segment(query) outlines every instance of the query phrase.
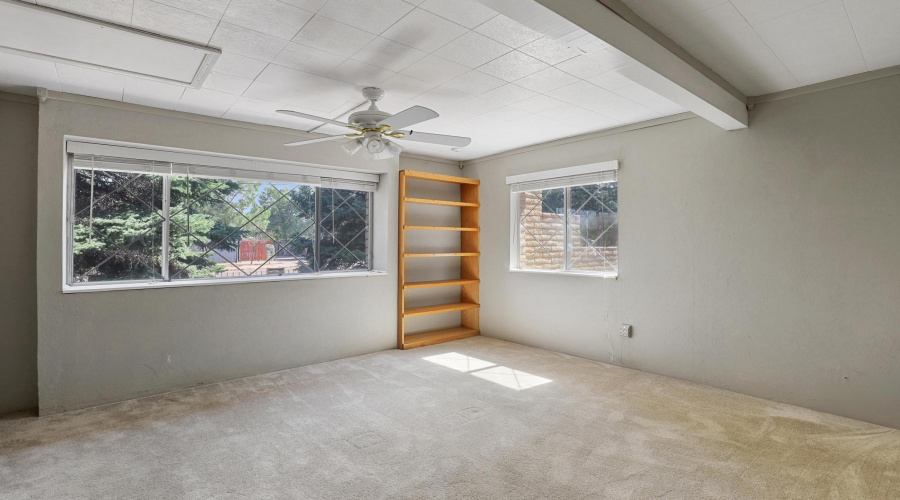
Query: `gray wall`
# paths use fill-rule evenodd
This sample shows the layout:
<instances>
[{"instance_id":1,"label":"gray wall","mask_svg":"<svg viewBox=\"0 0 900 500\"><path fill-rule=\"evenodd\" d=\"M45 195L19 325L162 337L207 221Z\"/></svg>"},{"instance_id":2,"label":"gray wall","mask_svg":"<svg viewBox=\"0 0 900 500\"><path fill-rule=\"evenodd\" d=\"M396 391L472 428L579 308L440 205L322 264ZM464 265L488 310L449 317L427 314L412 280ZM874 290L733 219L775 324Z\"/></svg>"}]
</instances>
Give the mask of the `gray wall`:
<instances>
[{"instance_id":1,"label":"gray wall","mask_svg":"<svg viewBox=\"0 0 900 500\"><path fill-rule=\"evenodd\" d=\"M76 99L83 102L51 100L41 105L39 130L37 235L38 359L40 412L44 414L101 404L176 389L392 348L396 346L396 266L397 160L377 162L351 161L332 144L287 149L281 144L298 136L283 129L236 126L175 113L154 111L128 105L109 107L100 100ZM386 260L389 275L71 294L61 294L62 268L64 141L65 134L199 150L387 171L376 198L376 211L389 222L379 234L376 227L376 246ZM443 172L459 172L454 165L409 159L414 168Z\"/></svg>"},{"instance_id":2,"label":"gray wall","mask_svg":"<svg viewBox=\"0 0 900 500\"><path fill-rule=\"evenodd\" d=\"M482 179L482 330L486 335L608 362L612 343L613 363L900 428L900 77L892 77L758 105L752 112L748 130L726 132L698 118L477 162L465 168L468 176ZM619 280L509 273L509 196L505 176L619 158L620 275ZM619 323L634 324L634 337L628 340L615 335Z\"/></svg>"},{"instance_id":3,"label":"gray wall","mask_svg":"<svg viewBox=\"0 0 900 500\"><path fill-rule=\"evenodd\" d=\"M37 406L37 323L35 283L36 200L37 192L37 136L38 108L36 99L0 93L0 181L4 187L0 202L0 213L4 222L0 260L0 414Z\"/></svg>"}]
</instances>

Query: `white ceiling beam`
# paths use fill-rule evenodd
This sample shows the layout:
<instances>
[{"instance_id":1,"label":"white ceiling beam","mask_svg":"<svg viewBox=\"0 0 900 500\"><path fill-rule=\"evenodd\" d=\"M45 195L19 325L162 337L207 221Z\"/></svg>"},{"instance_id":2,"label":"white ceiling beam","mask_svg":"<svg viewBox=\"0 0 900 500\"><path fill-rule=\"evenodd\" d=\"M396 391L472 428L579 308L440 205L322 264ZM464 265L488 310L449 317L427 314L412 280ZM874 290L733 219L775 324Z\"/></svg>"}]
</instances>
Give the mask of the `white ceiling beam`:
<instances>
[{"instance_id":1,"label":"white ceiling beam","mask_svg":"<svg viewBox=\"0 0 900 500\"><path fill-rule=\"evenodd\" d=\"M684 60L602 3L598 0L536 0L539 4L626 54L640 63L627 66L620 71L626 77L727 130L736 130L748 127L748 114L745 100L740 99L727 89ZM508 3L501 1L489 2L496 8Z\"/></svg>"}]
</instances>

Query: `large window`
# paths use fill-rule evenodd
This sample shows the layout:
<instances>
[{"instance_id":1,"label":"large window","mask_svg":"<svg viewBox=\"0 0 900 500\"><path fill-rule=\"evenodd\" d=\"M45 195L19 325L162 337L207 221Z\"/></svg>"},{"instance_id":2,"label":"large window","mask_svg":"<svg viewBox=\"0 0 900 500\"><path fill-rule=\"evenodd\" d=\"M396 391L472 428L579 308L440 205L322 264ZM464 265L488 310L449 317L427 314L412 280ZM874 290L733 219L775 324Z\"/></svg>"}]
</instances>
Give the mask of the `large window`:
<instances>
[{"instance_id":1,"label":"large window","mask_svg":"<svg viewBox=\"0 0 900 500\"><path fill-rule=\"evenodd\" d=\"M616 174L617 162L606 163L512 177L506 180L511 186L511 270L597 275L611 277L618 274L618 186Z\"/></svg>"},{"instance_id":2,"label":"large window","mask_svg":"<svg viewBox=\"0 0 900 500\"><path fill-rule=\"evenodd\" d=\"M273 278L341 272L371 271L372 265L372 210L374 183L350 182L312 176L241 171L205 166L92 155L69 155L70 185L67 240L68 255L66 284L70 287L143 283L152 284L264 277Z\"/></svg>"}]
</instances>

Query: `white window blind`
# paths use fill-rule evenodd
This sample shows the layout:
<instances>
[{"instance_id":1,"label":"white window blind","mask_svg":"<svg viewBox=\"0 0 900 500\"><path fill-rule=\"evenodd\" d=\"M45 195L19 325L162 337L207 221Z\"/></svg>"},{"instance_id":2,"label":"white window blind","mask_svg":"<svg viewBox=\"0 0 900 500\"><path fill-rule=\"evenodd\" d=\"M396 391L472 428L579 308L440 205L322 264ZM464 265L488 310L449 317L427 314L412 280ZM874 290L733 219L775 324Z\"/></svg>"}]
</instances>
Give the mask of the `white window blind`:
<instances>
[{"instance_id":1,"label":"white window blind","mask_svg":"<svg viewBox=\"0 0 900 500\"><path fill-rule=\"evenodd\" d=\"M112 171L147 173L180 176L278 182L316 186L321 186L321 178L315 176L274 172L268 172L201 165L192 165L151 160L142 160L78 154L74 156L73 167L81 169L92 169Z\"/></svg>"},{"instance_id":2,"label":"white window blind","mask_svg":"<svg viewBox=\"0 0 900 500\"><path fill-rule=\"evenodd\" d=\"M161 148L147 146L98 143L79 140L67 140L67 151L75 156L75 168L92 168L136 172L150 172L160 174L183 175L283 182L321 186L326 182L332 187L340 189L350 189L375 192L380 178L378 173L361 172L331 167L291 162Z\"/></svg>"},{"instance_id":3,"label":"white window blind","mask_svg":"<svg viewBox=\"0 0 900 500\"><path fill-rule=\"evenodd\" d=\"M573 167L564 168L514 176L507 177L506 183L510 185L512 192L517 192L568 187L583 185L616 182L616 173L618 169L618 160Z\"/></svg>"},{"instance_id":4,"label":"white window blind","mask_svg":"<svg viewBox=\"0 0 900 500\"><path fill-rule=\"evenodd\" d=\"M570 187L582 185L608 183L616 181L616 170L608 171L547 179L520 182L511 184L511 191L516 192Z\"/></svg>"}]
</instances>

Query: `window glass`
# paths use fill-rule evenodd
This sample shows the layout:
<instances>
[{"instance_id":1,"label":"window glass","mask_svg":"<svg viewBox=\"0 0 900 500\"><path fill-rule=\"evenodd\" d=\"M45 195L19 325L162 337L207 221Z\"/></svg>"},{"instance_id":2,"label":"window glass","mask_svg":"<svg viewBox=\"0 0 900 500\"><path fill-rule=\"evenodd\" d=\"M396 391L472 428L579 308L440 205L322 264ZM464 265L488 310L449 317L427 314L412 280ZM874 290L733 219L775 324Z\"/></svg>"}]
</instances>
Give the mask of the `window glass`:
<instances>
[{"instance_id":1,"label":"window glass","mask_svg":"<svg viewBox=\"0 0 900 500\"><path fill-rule=\"evenodd\" d=\"M351 270L365 269L369 268L368 250L369 246L369 192L339 189L322 188L320 205L321 221L319 229L319 253L320 269L324 271Z\"/></svg>"},{"instance_id":2,"label":"window glass","mask_svg":"<svg viewBox=\"0 0 900 500\"><path fill-rule=\"evenodd\" d=\"M583 271L613 272L617 270L618 241L617 234L618 219L617 210L617 182L611 182L589 185L569 187L569 229L570 233L569 244L569 269Z\"/></svg>"},{"instance_id":3,"label":"window glass","mask_svg":"<svg viewBox=\"0 0 900 500\"><path fill-rule=\"evenodd\" d=\"M232 278L236 277L284 275L314 272L313 256L315 189L310 186L276 183L189 177L173 177L171 182L169 263L171 279Z\"/></svg>"},{"instance_id":4,"label":"window glass","mask_svg":"<svg viewBox=\"0 0 900 500\"><path fill-rule=\"evenodd\" d=\"M162 278L163 179L158 175L123 172L79 169L75 171L72 240L72 258L71 281L75 283L106 281L152 280Z\"/></svg>"},{"instance_id":5,"label":"window glass","mask_svg":"<svg viewBox=\"0 0 900 500\"><path fill-rule=\"evenodd\" d=\"M518 262L513 263L514 269L561 272L595 273L614 276L618 271L618 207L617 182L613 174L608 181L566 187L528 190L513 190L512 195L517 211L516 221L518 234L514 236L514 251L518 256Z\"/></svg>"},{"instance_id":6,"label":"window glass","mask_svg":"<svg viewBox=\"0 0 900 500\"><path fill-rule=\"evenodd\" d=\"M69 279L70 284L124 281L174 281L307 274L328 271L365 271L370 269L371 191L322 188L304 184L171 174L145 173L82 167L77 161L73 170L73 192L70 201L70 247L72 252ZM124 169L138 168L157 169L157 164L138 165L127 160L106 158L104 165L122 165Z\"/></svg>"},{"instance_id":7,"label":"window glass","mask_svg":"<svg viewBox=\"0 0 900 500\"><path fill-rule=\"evenodd\" d=\"M565 270L565 225L566 219L565 192L563 188L519 192L519 253L520 267L524 269L557 270Z\"/></svg>"}]
</instances>

